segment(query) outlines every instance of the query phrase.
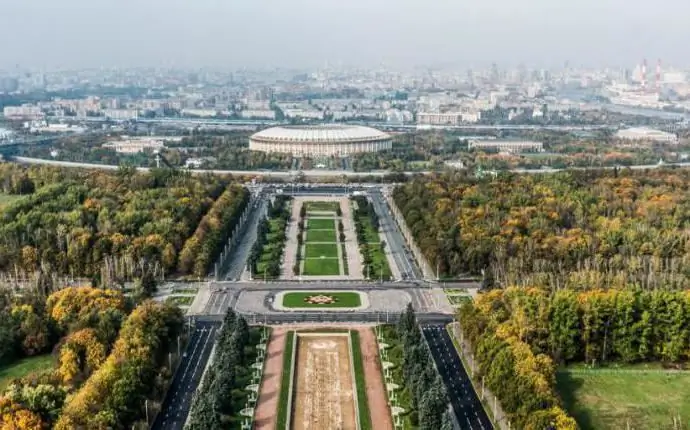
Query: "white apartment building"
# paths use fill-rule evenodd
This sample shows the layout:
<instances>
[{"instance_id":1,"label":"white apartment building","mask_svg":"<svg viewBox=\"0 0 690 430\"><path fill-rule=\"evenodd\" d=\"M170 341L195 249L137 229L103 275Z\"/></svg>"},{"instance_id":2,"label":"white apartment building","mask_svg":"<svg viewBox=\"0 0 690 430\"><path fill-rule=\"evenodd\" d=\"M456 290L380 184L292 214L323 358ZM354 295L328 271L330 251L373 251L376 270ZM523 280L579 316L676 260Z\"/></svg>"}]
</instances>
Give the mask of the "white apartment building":
<instances>
[{"instance_id":1,"label":"white apartment building","mask_svg":"<svg viewBox=\"0 0 690 430\"><path fill-rule=\"evenodd\" d=\"M443 113L425 112L419 112L417 115L417 125L423 125L448 126L456 126L462 123L475 123L479 121L481 117L480 111L468 111L466 112L447 112Z\"/></svg>"},{"instance_id":2,"label":"white apartment building","mask_svg":"<svg viewBox=\"0 0 690 430\"><path fill-rule=\"evenodd\" d=\"M163 149L164 145L162 140L147 138L131 138L127 139L108 142L102 145L105 148L112 149L119 153L130 154L134 154L150 150L155 151Z\"/></svg>"},{"instance_id":3,"label":"white apartment building","mask_svg":"<svg viewBox=\"0 0 690 430\"><path fill-rule=\"evenodd\" d=\"M124 121L138 118L138 111L135 109L104 109L103 112L104 116L107 118L118 121Z\"/></svg>"},{"instance_id":4,"label":"white apartment building","mask_svg":"<svg viewBox=\"0 0 690 430\"><path fill-rule=\"evenodd\" d=\"M37 120L45 117L40 107L31 105L23 105L21 106L8 106L4 107L3 112L4 117L8 119L14 119Z\"/></svg>"},{"instance_id":5,"label":"white apartment building","mask_svg":"<svg viewBox=\"0 0 690 430\"><path fill-rule=\"evenodd\" d=\"M544 150L542 142L530 141L508 140L468 140L468 149L475 149L493 151L514 153L531 152L543 152Z\"/></svg>"},{"instance_id":6,"label":"white apartment building","mask_svg":"<svg viewBox=\"0 0 690 430\"><path fill-rule=\"evenodd\" d=\"M679 140L676 134L672 133L669 133L658 130L645 127L637 127L618 131L614 137L625 140L640 141L650 141L664 143L677 144Z\"/></svg>"},{"instance_id":7,"label":"white apartment building","mask_svg":"<svg viewBox=\"0 0 690 430\"><path fill-rule=\"evenodd\" d=\"M252 118L271 119L275 119L275 112L272 110L256 109L258 110L245 110L241 111L241 117L247 119Z\"/></svg>"}]
</instances>

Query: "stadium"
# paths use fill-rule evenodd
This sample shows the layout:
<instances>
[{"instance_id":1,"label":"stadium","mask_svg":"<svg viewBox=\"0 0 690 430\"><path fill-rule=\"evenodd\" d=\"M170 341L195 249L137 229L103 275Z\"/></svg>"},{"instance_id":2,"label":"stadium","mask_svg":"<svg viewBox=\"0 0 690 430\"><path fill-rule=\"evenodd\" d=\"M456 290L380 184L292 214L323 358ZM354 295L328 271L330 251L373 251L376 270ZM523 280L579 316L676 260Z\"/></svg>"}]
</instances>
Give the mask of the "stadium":
<instances>
[{"instance_id":1,"label":"stadium","mask_svg":"<svg viewBox=\"0 0 690 430\"><path fill-rule=\"evenodd\" d=\"M311 157L346 156L357 153L368 152L375 152L392 148L392 140L389 135L373 128L361 126L343 125L311 125L309 126L281 126L269 128L258 132L251 136L249 142L249 149L264 152L289 153L296 157Z\"/></svg>"}]
</instances>

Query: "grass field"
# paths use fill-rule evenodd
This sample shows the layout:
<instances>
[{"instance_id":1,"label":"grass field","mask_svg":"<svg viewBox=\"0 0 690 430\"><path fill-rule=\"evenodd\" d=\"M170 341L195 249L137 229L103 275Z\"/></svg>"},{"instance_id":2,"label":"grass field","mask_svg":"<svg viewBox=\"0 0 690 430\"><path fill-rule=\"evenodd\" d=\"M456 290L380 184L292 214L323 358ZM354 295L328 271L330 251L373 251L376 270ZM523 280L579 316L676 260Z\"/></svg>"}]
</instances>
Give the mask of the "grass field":
<instances>
[{"instance_id":1,"label":"grass field","mask_svg":"<svg viewBox=\"0 0 690 430\"><path fill-rule=\"evenodd\" d=\"M657 370L645 371L637 369L625 369L562 369L557 372L557 388L563 400L565 408L577 421L583 430L627 429L628 424L630 429L673 429L673 416L680 417L685 426L690 422L690 372L673 372Z\"/></svg>"},{"instance_id":2,"label":"grass field","mask_svg":"<svg viewBox=\"0 0 690 430\"><path fill-rule=\"evenodd\" d=\"M340 275L339 262L337 258L314 258L304 260L303 275L308 276L325 276Z\"/></svg>"},{"instance_id":3,"label":"grass field","mask_svg":"<svg viewBox=\"0 0 690 430\"><path fill-rule=\"evenodd\" d=\"M352 345L353 365L356 387L358 413L361 430L368 430L372 429L369 409L366 391L366 386L365 375L360 343L359 332L353 330L350 333Z\"/></svg>"},{"instance_id":4,"label":"grass field","mask_svg":"<svg viewBox=\"0 0 690 430\"><path fill-rule=\"evenodd\" d=\"M277 424L276 429L285 429L289 419L289 408L290 410L289 399L291 394L290 385L290 379L293 366L292 365L292 355L295 342L295 331L288 331L286 335L286 344L283 356L282 372L277 415Z\"/></svg>"},{"instance_id":5,"label":"grass field","mask_svg":"<svg viewBox=\"0 0 690 430\"><path fill-rule=\"evenodd\" d=\"M307 211L329 211L336 212L337 208L340 204L338 202L320 201L308 201L304 203Z\"/></svg>"},{"instance_id":6,"label":"grass field","mask_svg":"<svg viewBox=\"0 0 690 430\"><path fill-rule=\"evenodd\" d=\"M307 235L306 242L323 242L336 243L336 234L335 230L317 230L307 229Z\"/></svg>"},{"instance_id":7,"label":"grass field","mask_svg":"<svg viewBox=\"0 0 690 430\"><path fill-rule=\"evenodd\" d=\"M21 378L33 372L47 370L53 367L54 363L53 357L49 354L36 356L22 359L6 366L0 367L0 392L3 392L9 383L15 379Z\"/></svg>"},{"instance_id":8,"label":"grass field","mask_svg":"<svg viewBox=\"0 0 690 430\"><path fill-rule=\"evenodd\" d=\"M173 303L179 306L189 306L193 303L194 299L194 296L171 296L166 298L166 303Z\"/></svg>"},{"instance_id":9,"label":"grass field","mask_svg":"<svg viewBox=\"0 0 690 430\"><path fill-rule=\"evenodd\" d=\"M307 230L313 230L311 229L320 230L331 230L335 231L336 225L334 219L317 218L315 219L310 218L307 222Z\"/></svg>"},{"instance_id":10,"label":"grass field","mask_svg":"<svg viewBox=\"0 0 690 430\"><path fill-rule=\"evenodd\" d=\"M361 306L361 299L359 294L354 292L327 292L311 291L309 292L292 292L286 293L283 297L282 305L287 308L344 308L357 307ZM307 298L311 296L317 296L319 295L329 296L336 299L336 303L326 304L313 304L306 301Z\"/></svg>"},{"instance_id":11,"label":"grass field","mask_svg":"<svg viewBox=\"0 0 690 430\"><path fill-rule=\"evenodd\" d=\"M333 258L337 259L338 255L337 247L336 243L317 244L313 244L307 243L305 246L305 258L309 259L328 258Z\"/></svg>"}]
</instances>

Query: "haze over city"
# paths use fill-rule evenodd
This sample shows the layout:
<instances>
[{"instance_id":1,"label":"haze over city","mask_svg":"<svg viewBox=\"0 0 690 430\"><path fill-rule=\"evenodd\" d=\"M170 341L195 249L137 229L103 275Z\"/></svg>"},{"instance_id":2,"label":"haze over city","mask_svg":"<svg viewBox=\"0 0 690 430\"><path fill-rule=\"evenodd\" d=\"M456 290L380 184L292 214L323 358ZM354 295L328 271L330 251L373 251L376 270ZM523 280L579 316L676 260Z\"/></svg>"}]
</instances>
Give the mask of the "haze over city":
<instances>
[{"instance_id":1,"label":"haze over city","mask_svg":"<svg viewBox=\"0 0 690 430\"><path fill-rule=\"evenodd\" d=\"M485 67L494 62L501 66L515 66L522 63L535 67L561 67L566 61L575 66L628 66L639 63L641 58L664 58L664 63L687 66L685 41L690 40L690 28L682 21L690 15L690 2L677 0L632 3L624 0L587 0L566 3L543 0L510 1L496 0L477 2L438 0L424 2L408 0L353 0L345 2L324 2L312 0L280 1L155 0L139 1L36 0L13 2L5 0L0 7L0 38L3 42L0 68L56 68L161 66L238 68L247 67L316 67L326 63L365 66L389 65L396 67L450 65L468 67Z\"/></svg>"}]
</instances>

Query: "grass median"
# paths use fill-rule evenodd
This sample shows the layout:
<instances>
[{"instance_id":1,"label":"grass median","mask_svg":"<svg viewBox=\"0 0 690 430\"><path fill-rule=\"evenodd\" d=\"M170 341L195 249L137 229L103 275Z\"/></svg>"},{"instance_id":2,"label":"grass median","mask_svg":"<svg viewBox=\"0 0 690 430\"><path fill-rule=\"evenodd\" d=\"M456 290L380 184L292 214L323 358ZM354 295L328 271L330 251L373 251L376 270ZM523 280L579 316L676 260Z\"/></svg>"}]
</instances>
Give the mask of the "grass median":
<instances>
[{"instance_id":1,"label":"grass median","mask_svg":"<svg viewBox=\"0 0 690 430\"><path fill-rule=\"evenodd\" d=\"M361 301L360 294L356 292L327 292L312 291L308 292L289 292L284 294L282 301L282 305L287 308L355 308L361 306ZM309 300L314 297L320 297L332 299L331 301L323 300Z\"/></svg>"},{"instance_id":2,"label":"grass median","mask_svg":"<svg viewBox=\"0 0 690 430\"><path fill-rule=\"evenodd\" d=\"M366 383L364 367L361 350L359 332L352 330L350 334L352 345L353 365L356 387L358 414L360 426L360 430L371 430L372 426L366 390Z\"/></svg>"},{"instance_id":3,"label":"grass median","mask_svg":"<svg viewBox=\"0 0 690 430\"><path fill-rule=\"evenodd\" d=\"M276 429L280 430L287 429L290 412L289 410L291 406L289 401L291 394L291 377L293 366L293 350L295 347L295 331L288 331L286 335L286 343L284 351L281 378L277 416L276 423L277 421Z\"/></svg>"}]
</instances>

